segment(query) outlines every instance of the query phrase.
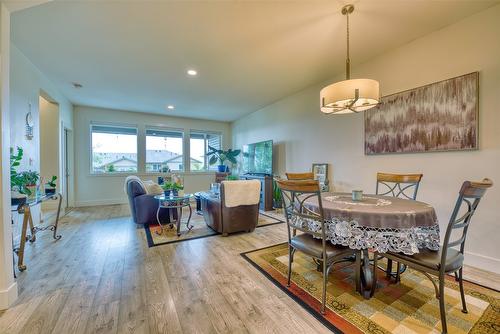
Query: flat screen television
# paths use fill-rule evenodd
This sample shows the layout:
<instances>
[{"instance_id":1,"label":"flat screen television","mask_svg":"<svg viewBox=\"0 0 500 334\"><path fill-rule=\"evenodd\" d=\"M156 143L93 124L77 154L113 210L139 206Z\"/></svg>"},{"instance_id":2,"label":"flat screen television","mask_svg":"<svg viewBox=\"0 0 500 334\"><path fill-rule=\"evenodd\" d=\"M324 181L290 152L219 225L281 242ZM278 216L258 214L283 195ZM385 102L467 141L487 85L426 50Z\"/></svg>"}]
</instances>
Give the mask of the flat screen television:
<instances>
[{"instance_id":1,"label":"flat screen television","mask_svg":"<svg viewBox=\"0 0 500 334\"><path fill-rule=\"evenodd\" d=\"M246 145L243 146L242 155L243 155L242 162L242 168L244 173L247 174L272 175L273 171L273 140L269 140Z\"/></svg>"}]
</instances>

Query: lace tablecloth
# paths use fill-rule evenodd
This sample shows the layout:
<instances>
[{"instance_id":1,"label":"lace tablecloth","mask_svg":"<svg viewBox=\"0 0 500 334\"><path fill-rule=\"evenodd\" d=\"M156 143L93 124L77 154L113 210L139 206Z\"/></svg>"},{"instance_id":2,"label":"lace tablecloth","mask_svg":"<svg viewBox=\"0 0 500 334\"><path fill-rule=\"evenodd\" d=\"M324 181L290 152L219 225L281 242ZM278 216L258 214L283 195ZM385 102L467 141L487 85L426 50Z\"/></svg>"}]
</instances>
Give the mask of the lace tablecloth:
<instances>
[{"instance_id":1,"label":"lace tablecloth","mask_svg":"<svg viewBox=\"0 0 500 334\"><path fill-rule=\"evenodd\" d=\"M439 250L440 241L438 221L433 207L423 202L376 195L364 195L363 201L352 201L351 194L341 193L322 193L322 199L323 209L326 222L326 231L327 237L332 243L347 246L354 249L373 249L382 253L389 251L402 252L409 255L418 253L420 248L427 248L431 250ZM318 205L316 197L305 201L304 205L309 209L318 212ZM312 221L303 221L302 223L314 225L318 223ZM319 226L309 226L309 228L318 230Z\"/></svg>"}]
</instances>

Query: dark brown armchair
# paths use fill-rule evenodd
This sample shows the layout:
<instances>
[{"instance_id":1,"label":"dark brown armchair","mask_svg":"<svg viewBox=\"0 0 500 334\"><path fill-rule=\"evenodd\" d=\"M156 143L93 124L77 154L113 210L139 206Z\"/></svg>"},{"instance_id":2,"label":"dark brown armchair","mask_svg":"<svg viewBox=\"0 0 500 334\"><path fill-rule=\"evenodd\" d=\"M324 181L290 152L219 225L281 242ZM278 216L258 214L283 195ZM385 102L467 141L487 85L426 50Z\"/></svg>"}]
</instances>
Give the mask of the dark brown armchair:
<instances>
[{"instance_id":1,"label":"dark brown armchair","mask_svg":"<svg viewBox=\"0 0 500 334\"><path fill-rule=\"evenodd\" d=\"M442 333L447 333L445 302L444 301L444 292L445 274L453 273L459 283L462 305L462 312L467 314L467 309L465 300L462 277L462 273L464 256L464 247L467 234L471 219L487 189L493 185L492 181L487 178L480 182L465 181L460 189L457 201L447 227L443 245L439 251L422 250L418 253L413 255L408 255L390 252L383 255L387 258L396 261L416 270L421 272L429 278L434 286L436 296L439 300L442 329ZM459 240L451 241L451 235L453 230L457 230L461 231ZM459 217L462 207L465 207L465 213ZM431 275L438 277L438 286L436 283ZM456 246L460 246L459 250L455 249Z\"/></svg>"},{"instance_id":2,"label":"dark brown armchair","mask_svg":"<svg viewBox=\"0 0 500 334\"><path fill-rule=\"evenodd\" d=\"M257 180L242 180L238 181L222 181L220 189L220 196L210 192L200 193L201 207L206 224L215 231L225 236L231 233L240 232L252 232L257 226L259 214L260 188L260 182Z\"/></svg>"}]
</instances>

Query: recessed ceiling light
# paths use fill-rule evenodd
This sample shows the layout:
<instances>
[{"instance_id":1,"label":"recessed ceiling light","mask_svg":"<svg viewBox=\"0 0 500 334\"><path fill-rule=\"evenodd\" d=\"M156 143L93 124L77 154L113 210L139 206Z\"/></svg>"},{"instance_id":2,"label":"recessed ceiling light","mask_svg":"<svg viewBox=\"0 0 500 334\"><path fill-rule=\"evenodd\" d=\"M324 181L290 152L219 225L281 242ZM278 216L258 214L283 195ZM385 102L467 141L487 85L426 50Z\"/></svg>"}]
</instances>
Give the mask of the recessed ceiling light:
<instances>
[{"instance_id":1,"label":"recessed ceiling light","mask_svg":"<svg viewBox=\"0 0 500 334\"><path fill-rule=\"evenodd\" d=\"M193 69L189 69L187 72L187 74L191 76L195 76L197 75L197 71Z\"/></svg>"},{"instance_id":2,"label":"recessed ceiling light","mask_svg":"<svg viewBox=\"0 0 500 334\"><path fill-rule=\"evenodd\" d=\"M172 110L176 108L172 105L168 105L167 108L168 109Z\"/></svg>"}]
</instances>

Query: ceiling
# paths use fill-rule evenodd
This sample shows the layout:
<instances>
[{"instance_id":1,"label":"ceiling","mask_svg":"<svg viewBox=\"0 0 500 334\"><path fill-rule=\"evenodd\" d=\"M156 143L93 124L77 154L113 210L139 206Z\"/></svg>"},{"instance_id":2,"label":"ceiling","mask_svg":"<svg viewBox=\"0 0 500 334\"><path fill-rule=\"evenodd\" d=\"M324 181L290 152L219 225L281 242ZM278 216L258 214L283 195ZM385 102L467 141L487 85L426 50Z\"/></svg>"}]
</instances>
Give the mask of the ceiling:
<instances>
[{"instance_id":1,"label":"ceiling","mask_svg":"<svg viewBox=\"0 0 500 334\"><path fill-rule=\"evenodd\" d=\"M14 43L74 104L224 121L232 121L308 86L325 80L344 71L345 45L345 19L339 12L346 1L318 1L304 0L300 1L69 1L54 1L15 12L12 16L12 38ZM351 18L351 59L354 65L499 3L495 1L392 1L354 0L355 10ZM194 67L200 74L196 77L188 77L185 71ZM81 83L83 88L75 89L71 82ZM168 104L176 105L174 110L166 110Z\"/></svg>"}]
</instances>

